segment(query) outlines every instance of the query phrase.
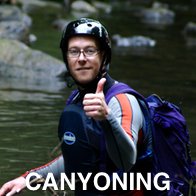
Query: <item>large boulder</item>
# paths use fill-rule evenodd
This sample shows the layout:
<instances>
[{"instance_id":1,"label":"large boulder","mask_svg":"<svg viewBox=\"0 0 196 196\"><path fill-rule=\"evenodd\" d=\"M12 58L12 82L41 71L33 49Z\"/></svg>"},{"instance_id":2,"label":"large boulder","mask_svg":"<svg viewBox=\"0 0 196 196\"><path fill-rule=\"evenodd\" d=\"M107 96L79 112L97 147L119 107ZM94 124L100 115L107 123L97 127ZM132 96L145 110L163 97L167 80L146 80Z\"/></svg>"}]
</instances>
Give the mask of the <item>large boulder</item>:
<instances>
[{"instance_id":1,"label":"large boulder","mask_svg":"<svg viewBox=\"0 0 196 196\"><path fill-rule=\"evenodd\" d=\"M31 49L26 45L16 40L0 39L0 48L3 48L3 50L0 50L0 76L15 78L26 78L29 80L35 80L39 81L42 80L47 81L55 78L62 75L66 70L65 71L65 66L63 62L43 52L36 50Z\"/></svg>"}]
</instances>

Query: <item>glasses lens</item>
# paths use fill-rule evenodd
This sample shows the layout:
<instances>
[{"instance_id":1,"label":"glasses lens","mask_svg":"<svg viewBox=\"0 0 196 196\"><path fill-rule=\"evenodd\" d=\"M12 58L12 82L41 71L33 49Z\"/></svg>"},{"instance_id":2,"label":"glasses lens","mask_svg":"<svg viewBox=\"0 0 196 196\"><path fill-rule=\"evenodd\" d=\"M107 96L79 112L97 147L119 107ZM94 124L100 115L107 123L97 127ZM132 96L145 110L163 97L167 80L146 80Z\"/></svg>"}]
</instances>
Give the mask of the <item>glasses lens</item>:
<instances>
[{"instance_id":1,"label":"glasses lens","mask_svg":"<svg viewBox=\"0 0 196 196\"><path fill-rule=\"evenodd\" d=\"M67 53L68 56L71 57L78 57L80 53L80 50L74 49L69 49Z\"/></svg>"},{"instance_id":2,"label":"glasses lens","mask_svg":"<svg viewBox=\"0 0 196 196\"><path fill-rule=\"evenodd\" d=\"M91 56L95 56L96 55L98 50L95 48L92 47L84 49L84 53L85 55L90 57Z\"/></svg>"},{"instance_id":3,"label":"glasses lens","mask_svg":"<svg viewBox=\"0 0 196 196\"><path fill-rule=\"evenodd\" d=\"M86 47L88 48L81 49L73 48L68 50L67 52L67 56L73 58L79 57L82 52L86 57L90 57L94 56L98 54L99 50L93 47Z\"/></svg>"}]
</instances>

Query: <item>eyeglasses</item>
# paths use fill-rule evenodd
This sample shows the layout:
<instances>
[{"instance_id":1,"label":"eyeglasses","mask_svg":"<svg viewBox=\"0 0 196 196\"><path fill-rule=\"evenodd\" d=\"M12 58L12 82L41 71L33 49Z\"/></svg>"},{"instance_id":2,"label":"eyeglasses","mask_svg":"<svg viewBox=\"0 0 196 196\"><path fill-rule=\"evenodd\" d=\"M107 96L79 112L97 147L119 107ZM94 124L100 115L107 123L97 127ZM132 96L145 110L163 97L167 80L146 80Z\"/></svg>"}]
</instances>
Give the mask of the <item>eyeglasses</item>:
<instances>
[{"instance_id":1,"label":"eyeglasses","mask_svg":"<svg viewBox=\"0 0 196 196\"><path fill-rule=\"evenodd\" d=\"M76 48L72 48L67 51L67 56L71 58L77 58L79 57L82 52L85 57L91 57L96 56L99 52L100 51L96 48L92 47L88 47L83 49Z\"/></svg>"}]
</instances>

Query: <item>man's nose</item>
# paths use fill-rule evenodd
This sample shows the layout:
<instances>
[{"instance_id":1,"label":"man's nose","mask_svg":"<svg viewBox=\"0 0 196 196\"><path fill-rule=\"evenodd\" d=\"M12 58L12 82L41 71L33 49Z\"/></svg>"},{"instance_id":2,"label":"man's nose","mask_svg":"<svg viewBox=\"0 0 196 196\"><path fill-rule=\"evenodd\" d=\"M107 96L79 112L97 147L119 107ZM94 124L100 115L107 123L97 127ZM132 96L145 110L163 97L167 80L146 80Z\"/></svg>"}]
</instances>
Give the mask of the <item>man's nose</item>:
<instances>
[{"instance_id":1,"label":"man's nose","mask_svg":"<svg viewBox=\"0 0 196 196\"><path fill-rule=\"evenodd\" d=\"M79 60L83 60L87 58L86 57L84 53L84 51L80 51L79 58L78 56Z\"/></svg>"}]
</instances>

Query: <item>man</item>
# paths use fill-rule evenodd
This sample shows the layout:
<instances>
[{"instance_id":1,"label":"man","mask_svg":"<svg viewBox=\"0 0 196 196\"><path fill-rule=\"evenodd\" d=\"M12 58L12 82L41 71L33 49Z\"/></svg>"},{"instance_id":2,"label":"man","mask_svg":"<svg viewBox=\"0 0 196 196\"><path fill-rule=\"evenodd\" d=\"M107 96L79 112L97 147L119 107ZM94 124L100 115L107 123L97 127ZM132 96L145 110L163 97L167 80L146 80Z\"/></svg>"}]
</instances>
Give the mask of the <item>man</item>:
<instances>
[{"instance_id":1,"label":"man","mask_svg":"<svg viewBox=\"0 0 196 196\"><path fill-rule=\"evenodd\" d=\"M108 173L110 175L115 172L119 173L124 172L136 171L136 167L141 172L142 167L137 167L136 161L139 154L144 153L151 144L151 137L146 138L143 131L145 124L145 120L138 102L136 98L131 94L121 93L114 96L106 104L105 97L107 92L117 81L113 80L108 74L109 66L111 59L111 46L107 31L103 25L97 21L87 18L83 18L69 23L62 35L62 39L60 45L65 63L68 71L77 86L78 90L73 93L68 102L60 118L58 134L61 143L62 155L46 165L31 170L19 177L5 184L0 191L0 196L6 195L9 196L21 191L25 186L25 178L31 172L36 172L45 178L49 172L53 173L56 179L59 179L60 174L64 172L66 175L70 176L72 172L80 172L85 175L90 172L94 175L101 171ZM88 190L84 192L81 188L81 183L77 182L75 195L98 195L125 194L120 190L115 192L110 189L104 192L100 192L96 190L92 183L88 186ZM143 191L129 191L128 195L143 195Z\"/></svg>"}]
</instances>

